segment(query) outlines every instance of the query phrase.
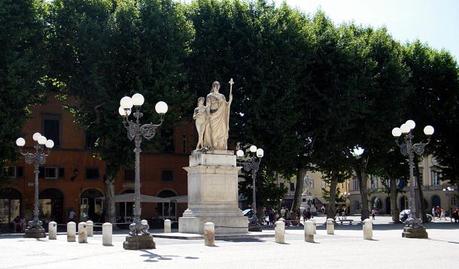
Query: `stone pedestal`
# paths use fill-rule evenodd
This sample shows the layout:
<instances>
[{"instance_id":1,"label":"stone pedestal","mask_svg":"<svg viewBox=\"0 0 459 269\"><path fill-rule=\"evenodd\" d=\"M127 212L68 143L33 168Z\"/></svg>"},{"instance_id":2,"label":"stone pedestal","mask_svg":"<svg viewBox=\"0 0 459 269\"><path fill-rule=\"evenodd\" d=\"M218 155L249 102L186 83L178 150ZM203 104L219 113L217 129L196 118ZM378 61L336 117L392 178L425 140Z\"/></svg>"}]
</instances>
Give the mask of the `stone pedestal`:
<instances>
[{"instance_id":1,"label":"stone pedestal","mask_svg":"<svg viewBox=\"0 0 459 269\"><path fill-rule=\"evenodd\" d=\"M44 228L40 226L33 226L35 227L30 227L25 230L24 238L45 238L46 236L46 234Z\"/></svg>"},{"instance_id":2,"label":"stone pedestal","mask_svg":"<svg viewBox=\"0 0 459 269\"><path fill-rule=\"evenodd\" d=\"M427 239L428 237L428 235L425 228L423 226L413 227L405 226L403 230L402 237L407 238L414 238Z\"/></svg>"},{"instance_id":3,"label":"stone pedestal","mask_svg":"<svg viewBox=\"0 0 459 269\"><path fill-rule=\"evenodd\" d=\"M123 248L126 249L130 250L151 249L155 249L155 243L152 236L147 234L143 234L145 235L130 236L126 236L125 240L123 243Z\"/></svg>"},{"instance_id":4,"label":"stone pedestal","mask_svg":"<svg viewBox=\"0 0 459 269\"><path fill-rule=\"evenodd\" d=\"M206 222L211 222L215 224L215 231L217 235L222 234L248 234L248 221L247 217L243 216L242 212L238 207L238 173L241 168L236 166L236 157L233 151L226 151L220 151L204 152L194 151L191 155L189 161L189 167L184 168L188 174L188 208L179 219L179 233L190 233L203 234L203 227Z\"/></svg>"}]
</instances>

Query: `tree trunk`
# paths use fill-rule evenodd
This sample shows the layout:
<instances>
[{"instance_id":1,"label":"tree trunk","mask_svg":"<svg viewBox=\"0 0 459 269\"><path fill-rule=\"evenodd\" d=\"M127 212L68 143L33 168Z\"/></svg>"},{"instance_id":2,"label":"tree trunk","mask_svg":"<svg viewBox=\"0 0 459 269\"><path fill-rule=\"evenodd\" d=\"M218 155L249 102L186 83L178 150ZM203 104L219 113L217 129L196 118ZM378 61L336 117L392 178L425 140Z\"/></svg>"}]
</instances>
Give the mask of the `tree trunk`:
<instances>
[{"instance_id":1,"label":"tree trunk","mask_svg":"<svg viewBox=\"0 0 459 269\"><path fill-rule=\"evenodd\" d=\"M333 178L330 181L330 187L329 196L330 194L329 204L327 208L327 218L331 218L334 219L336 214L336 190L338 182L337 179Z\"/></svg>"},{"instance_id":2,"label":"tree trunk","mask_svg":"<svg viewBox=\"0 0 459 269\"><path fill-rule=\"evenodd\" d=\"M106 187L106 203L107 207L106 214L106 220L113 224L116 223L116 217L115 196L115 192L114 188L115 178L119 168L117 168L111 167L107 165L106 168L106 177L105 181Z\"/></svg>"},{"instance_id":3,"label":"tree trunk","mask_svg":"<svg viewBox=\"0 0 459 269\"><path fill-rule=\"evenodd\" d=\"M397 190L396 179L392 177L390 179L390 199L391 211L392 219L394 223L400 223L399 214L400 212L397 203L397 194L398 194Z\"/></svg>"},{"instance_id":4,"label":"tree trunk","mask_svg":"<svg viewBox=\"0 0 459 269\"><path fill-rule=\"evenodd\" d=\"M369 218L369 210L368 191L367 182L366 165L367 161L363 159L362 158L356 166L355 165L355 170L356 174L359 184L361 199L362 203L361 212L361 219L362 221L368 218Z\"/></svg>"},{"instance_id":5,"label":"tree trunk","mask_svg":"<svg viewBox=\"0 0 459 269\"><path fill-rule=\"evenodd\" d=\"M307 170L303 168L298 168L296 178L296 184L294 196L292 205L291 210L292 213L296 213L298 210L301 204L301 200L304 187L304 177L306 173Z\"/></svg>"},{"instance_id":6,"label":"tree trunk","mask_svg":"<svg viewBox=\"0 0 459 269\"><path fill-rule=\"evenodd\" d=\"M416 208L417 208L416 212L418 212L418 217L420 217L421 218L423 223L427 223L428 221L426 213L426 207L423 201L424 201L423 193L422 188L423 184L421 179L420 174L418 163L418 158L415 158L415 164L414 168L416 183L416 188L415 193L418 195L415 195L416 199Z\"/></svg>"}]
</instances>

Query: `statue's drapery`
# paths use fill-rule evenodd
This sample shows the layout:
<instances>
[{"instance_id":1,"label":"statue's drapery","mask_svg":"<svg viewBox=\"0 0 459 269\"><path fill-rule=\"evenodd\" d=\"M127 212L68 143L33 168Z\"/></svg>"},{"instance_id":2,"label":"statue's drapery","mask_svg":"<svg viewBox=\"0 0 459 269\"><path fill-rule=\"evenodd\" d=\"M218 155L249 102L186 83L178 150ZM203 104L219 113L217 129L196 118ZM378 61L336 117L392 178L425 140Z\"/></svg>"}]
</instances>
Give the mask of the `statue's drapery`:
<instances>
[{"instance_id":1,"label":"statue's drapery","mask_svg":"<svg viewBox=\"0 0 459 269\"><path fill-rule=\"evenodd\" d=\"M229 126L229 111L230 103L226 101L225 95L216 92L212 92L207 95L206 102L210 107L209 112L208 123L205 130L204 135L204 146L208 148L219 150L227 150L227 145Z\"/></svg>"}]
</instances>

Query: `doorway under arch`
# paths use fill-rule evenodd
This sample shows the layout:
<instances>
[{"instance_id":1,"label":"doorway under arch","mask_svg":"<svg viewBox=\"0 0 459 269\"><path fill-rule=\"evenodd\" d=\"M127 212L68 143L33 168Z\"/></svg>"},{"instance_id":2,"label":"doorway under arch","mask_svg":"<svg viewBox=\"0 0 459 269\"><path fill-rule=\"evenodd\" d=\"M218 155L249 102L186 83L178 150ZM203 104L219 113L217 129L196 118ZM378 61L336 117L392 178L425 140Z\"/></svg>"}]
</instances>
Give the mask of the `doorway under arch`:
<instances>
[{"instance_id":1,"label":"doorway under arch","mask_svg":"<svg viewBox=\"0 0 459 269\"><path fill-rule=\"evenodd\" d=\"M4 188L0 190L0 225L3 226L6 231L10 223L12 223L15 218L21 216L21 207L22 197L21 193L17 190L12 188ZM4 230L1 227L0 230Z\"/></svg>"},{"instance_id":2,"label":"doorway under arch","mask_svg":"<svg viewBox=\"0 0 459 269\"><path fill-rule=\"evenodd\" d=\"M56 221L58 223L63 223L63 216L64 212L63 207L64 194L59 189L53 188L43 190L39 195L40 215L46 222L52 221Z\"/></svg>"},{"instance_id":3,"label":"doorway under arch","mask_svg":"<svg viewBox=\"0 0 459 269\"><path fill-rule=\"evenodd\" d=\"M170 219L175 220L177 217L177 201L173 200L171 200L167 202L158 203L157 206L157 213L159 217L159 218L166 219ZM164 190L160 192L159 192L157 196L161 198L167 198L177 196L177 195L174 191L170 190Z\"/></svg>"},{"instance_id":4,"label":"doorway under arch","mask_svg":"<svg viewBox=\"0 0 459 269\"><path fill-rule=\"evenodd\" d=\"M104 194L100 191L96 189L88 189L81 193L80 198L80 218L82 221L91 220L94 222L104 222L104 204L105 198Z\"/></svg>"}]
</instances>

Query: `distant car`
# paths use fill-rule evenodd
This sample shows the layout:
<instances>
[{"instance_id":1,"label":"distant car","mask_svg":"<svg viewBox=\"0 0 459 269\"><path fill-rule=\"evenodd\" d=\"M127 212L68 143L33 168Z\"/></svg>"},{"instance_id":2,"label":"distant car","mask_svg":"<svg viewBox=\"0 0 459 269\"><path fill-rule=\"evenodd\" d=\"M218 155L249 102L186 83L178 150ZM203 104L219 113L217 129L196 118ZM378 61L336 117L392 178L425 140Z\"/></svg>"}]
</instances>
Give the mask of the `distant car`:
<instances>
[{"instance_id":1,"label":"distant car","mask_svg":"<svg viewBox=\"0 0 459 269\"><path fill-rule=\"evenodd\" d=\"M249 217L247 218L251 218L253 215L254 214L253 209L249 208L250 209L246 209L242 211L243 215Z\"/></svg>"},{"instance_id":2,"label":"distant car","mask_svg":"<svg viewBox=\"0 0 459 269\"><path fill-rule=\"evenodd\" d=\"M410 213L410 210L408 209L404 209L406 210L402 210L399 215L399 218L402 223L405 223L406 219L407 220ZM431 214L427 214L426 213L428 222L431 222L432 220L432 216Z\"/></svg>"}]
</instances>

